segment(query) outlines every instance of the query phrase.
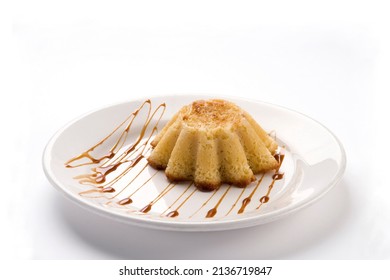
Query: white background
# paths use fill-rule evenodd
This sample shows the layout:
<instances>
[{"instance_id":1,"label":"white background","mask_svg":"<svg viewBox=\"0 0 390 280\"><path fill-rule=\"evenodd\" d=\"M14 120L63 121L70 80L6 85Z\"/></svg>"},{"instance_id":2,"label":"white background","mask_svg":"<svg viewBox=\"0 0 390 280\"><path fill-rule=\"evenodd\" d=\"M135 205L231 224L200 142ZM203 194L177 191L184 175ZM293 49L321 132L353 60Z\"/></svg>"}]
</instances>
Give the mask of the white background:
<instances>
[{"instance_id":1,"label":"white background","mask_svg":"<svg viewBox=\"0 0 390 280\"><path fill-rule=\"evenodd\" d=\"M387 7L379 1L301 1L95 1L14 1L12 6L3 1L1 5L0 73L2 148L1 172L2 182L0 256L7 259L390 259L390 190L388 182L388 103L389 24ZM289 107L308 115L322 123L334 132L344 145L348 159L346 172L340 183L316 204L282 220L258 227L224 232L198 233L167 232L139 228L118 223L85 211L68 201L49 184L42 171L41 156L46 143L55 132L70 120L88 111L125 100L169 93L197 93L222 94L253 98Z\"/></svg>"}]
</instances>

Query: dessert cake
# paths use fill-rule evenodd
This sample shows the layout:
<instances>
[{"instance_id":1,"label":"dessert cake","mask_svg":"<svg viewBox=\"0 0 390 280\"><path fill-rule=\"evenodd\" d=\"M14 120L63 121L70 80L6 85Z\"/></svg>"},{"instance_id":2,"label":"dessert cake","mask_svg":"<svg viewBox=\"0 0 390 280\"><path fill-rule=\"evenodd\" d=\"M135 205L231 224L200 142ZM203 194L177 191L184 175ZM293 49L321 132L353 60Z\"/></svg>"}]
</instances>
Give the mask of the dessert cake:
<instances>
[{"instance_id":1,"label":"dessert cake","mask_svg":"<svg viewBox=\"0 0 390 280\"><path fill-rule=\"evenodd\" d=\"M276 142L272 139L250 115L239 107L232 103L224 100L213 99L211 100L198 100L189 105L185 106L179 111L172 118L158 134L151 143L153 150L148 159L149 164L156 169L165 169L165 173L169 181L180 181L189 180L194 181L195 186L202 191L210 191L216 189L223 183L244 187L255 180L254 174L278 168L278 162L273 156L278 146Z\"/></svg>"}]
</instances>

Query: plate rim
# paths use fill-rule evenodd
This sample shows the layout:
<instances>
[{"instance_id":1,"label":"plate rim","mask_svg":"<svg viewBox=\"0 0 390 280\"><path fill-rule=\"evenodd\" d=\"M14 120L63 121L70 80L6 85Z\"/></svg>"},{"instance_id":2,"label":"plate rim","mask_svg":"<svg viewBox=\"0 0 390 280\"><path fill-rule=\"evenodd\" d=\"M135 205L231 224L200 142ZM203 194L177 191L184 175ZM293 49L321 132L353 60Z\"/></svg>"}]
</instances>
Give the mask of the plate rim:
<instances>
[{"instance_id":1,"label":"plate rim","mask_svg":"<svg viewBox=\"0 0 390 280\"><path fill-rule=\"evenodd\" d=\"M336 135L328 128L320 122L305 114L293 109L283 106L250 98L246 98L230 95L196 93L182 94L175 93L167 95L152 95L149 99L160 98L171 98L175 97L198 98L206 97L211 98L223 98L238 101L244 101L286 110L310 120L323 129L335 140L340 151L340 163L338 169L333 178L321 192L315 196L304 199L295 204L258 216L243 217L235 220L189 221L187 222L171 220L167 221L162 220L146 219L142 215L138 216L134 215L130 216L119 212L110 212L87 200L78 199L72 192L57 179L50 168L51 152L56 141L66 129L70 127L75 123L92 114L109 108L127 103L142 102L147 98L134 98L113 103L90 110L74 118L64 125L54 133L47 143L43 151L42 158L42 165L44 173L50 184L54 187L74 203L82 208L104 217L129 224L148 228L175 231L217 231L244 228L268 223L285 217L313 204L320 199L334 187L341 179L346 169L347 161L346 153L343 145Z\"/></svg>"}]
</instances>

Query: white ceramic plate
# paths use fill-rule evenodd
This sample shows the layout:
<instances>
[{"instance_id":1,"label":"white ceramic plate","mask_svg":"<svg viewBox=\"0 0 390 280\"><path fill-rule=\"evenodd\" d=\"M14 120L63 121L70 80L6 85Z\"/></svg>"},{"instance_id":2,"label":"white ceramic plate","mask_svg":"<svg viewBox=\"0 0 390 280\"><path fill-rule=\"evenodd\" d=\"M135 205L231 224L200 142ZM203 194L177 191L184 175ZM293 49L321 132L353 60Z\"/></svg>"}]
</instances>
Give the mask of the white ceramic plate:
<instances>
[{"instance_id":1,"label":"white ceramic plate","mask_svg":"<svg viewBox=\"0 0 390 280\"><path fill-rule=\"evenodd\" d=\"M163 171L158 171L147 165L145 158L134 159L137 153L143 152L146 158L149 146L147 142L154 126L160 129L181 107L195 100L211 98L210 96L180 95L151 98L151 113L162 103L166 104L165 113L160 106L153 117L149 116L150 122L134 153L129 155L129 162L120 166L106 177L106 181L97 187L87 185L79 175L92 173L91 169L100 164L94 164L71 168L65 166L66 162L92 147L107 136L133 112L139 108L145 100L130 101L91 112L73 121L55 134L48 144L44 152L43 163L44 170L50 182L69 198L84 207L95 212L124 222L153 228L192 231L204 231L234 229L262 224L273 221L292 213L314 202L332 188L340 179L345 169L346 159L342 146L336 137L325 127L307 116L282 107L256 101L233 98L224 98L234 102L252 115L266 131L273 131L280 146L284 147L285 157L279 172L284 174L283 179L275 181L266 204L260 201L266 194L273 181L272 177L273 173L266 173L259 184L262 174L257 175L257 180L244 189L224 185L215 192L201 192L187 182L175 185L169 184ZM120 143L122 147L112 160L116 159L121 153L136 142L148 117L148 102L134 118L126 139ZM104 156L118 140L127 123L125 123L113 134L90 153L96 158ZM123 205L117 203L122 200L130 196L132 203ZM78 161L73 161L70 166L90 161L85 158ZM250 196L250 203L243 207L243 201ZM115 192L102 192L103 188L107 191Z\"/></svg>"}]
</instances>

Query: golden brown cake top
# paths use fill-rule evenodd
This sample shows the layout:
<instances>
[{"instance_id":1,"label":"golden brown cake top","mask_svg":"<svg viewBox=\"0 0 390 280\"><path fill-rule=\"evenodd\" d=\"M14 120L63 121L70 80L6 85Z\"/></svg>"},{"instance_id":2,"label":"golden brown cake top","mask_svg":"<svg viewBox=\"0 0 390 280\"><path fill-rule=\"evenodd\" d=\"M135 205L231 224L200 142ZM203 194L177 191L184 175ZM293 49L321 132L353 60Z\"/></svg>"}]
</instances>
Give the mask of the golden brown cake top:
<instances>
[{"instance_id":1,"label":"golden brown cake top","mask_svg":"<svg viewBox=\"0 0 390 280\"><path fill-rule=\"evenodd\" d=\"M239 121L242 117L242 111L239 107L232 103L224 100L214 99L210 100L201 100L195 101L191 104L183 108L182 114L183 121L189 126L199 128L211 129L219 127L230 127Z\"/></svg>"}]
</instances>

